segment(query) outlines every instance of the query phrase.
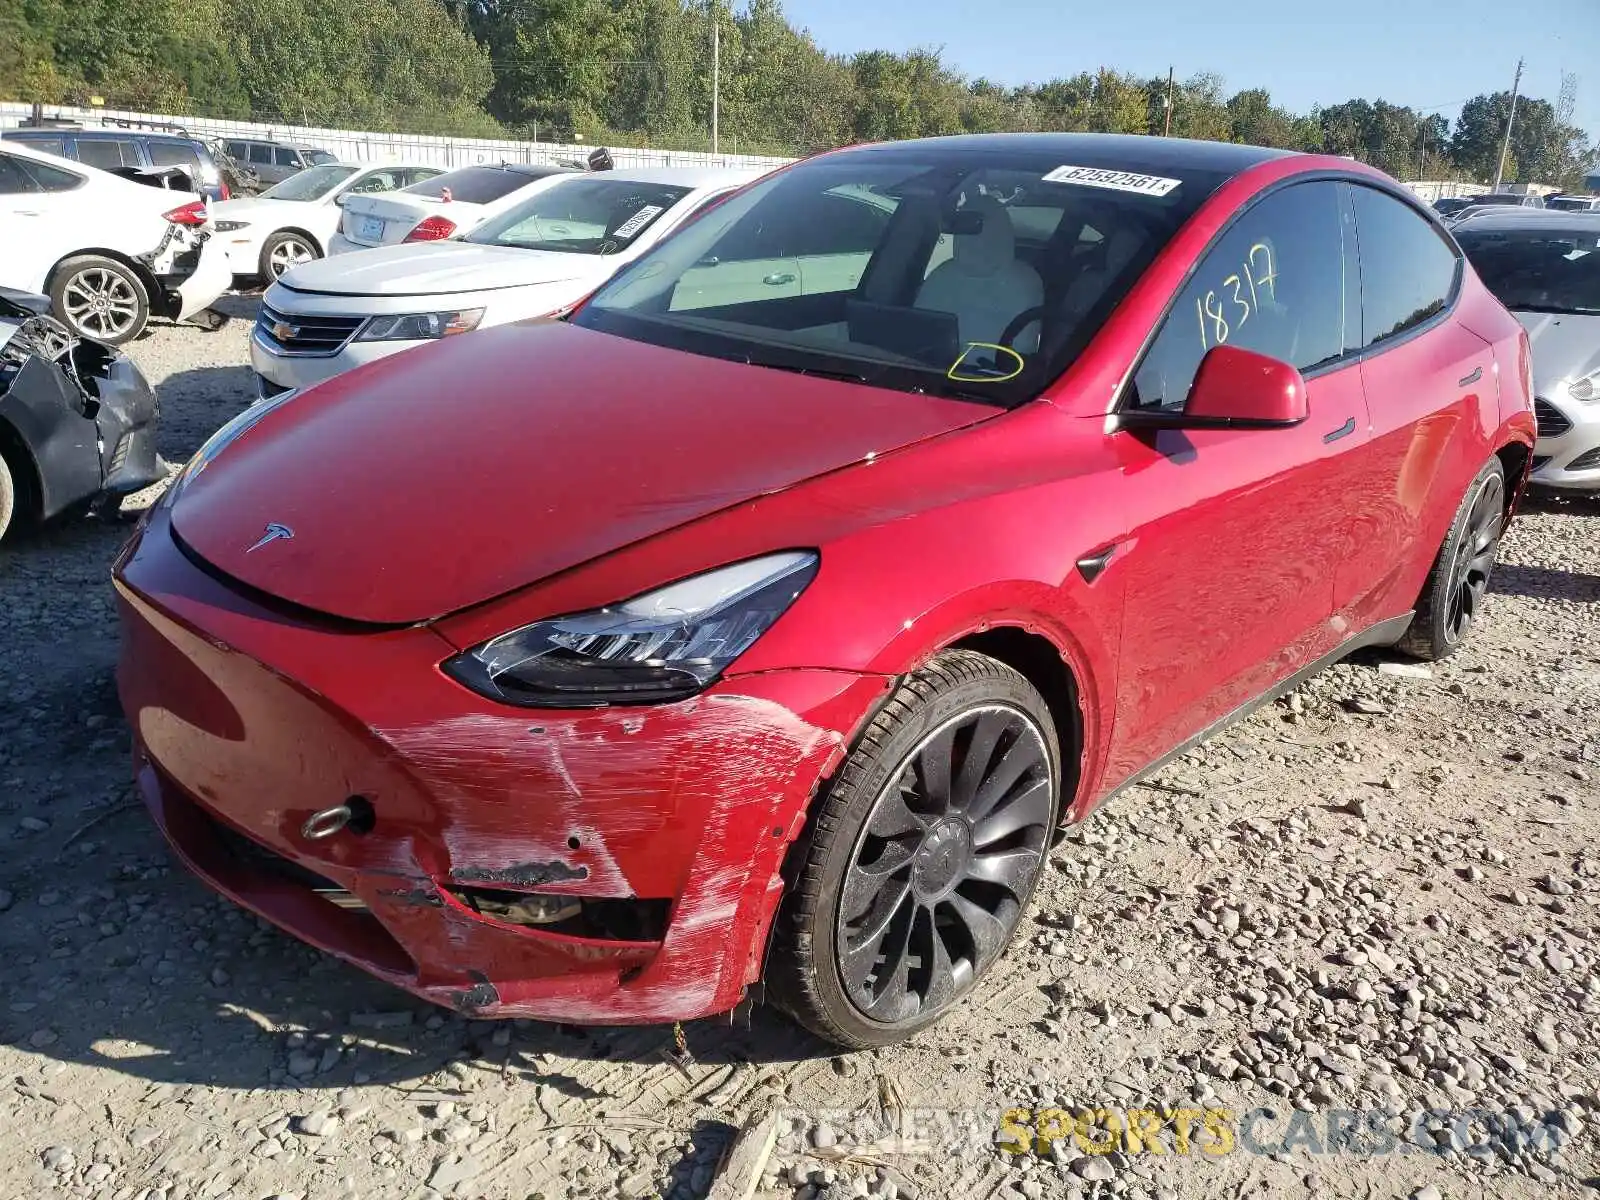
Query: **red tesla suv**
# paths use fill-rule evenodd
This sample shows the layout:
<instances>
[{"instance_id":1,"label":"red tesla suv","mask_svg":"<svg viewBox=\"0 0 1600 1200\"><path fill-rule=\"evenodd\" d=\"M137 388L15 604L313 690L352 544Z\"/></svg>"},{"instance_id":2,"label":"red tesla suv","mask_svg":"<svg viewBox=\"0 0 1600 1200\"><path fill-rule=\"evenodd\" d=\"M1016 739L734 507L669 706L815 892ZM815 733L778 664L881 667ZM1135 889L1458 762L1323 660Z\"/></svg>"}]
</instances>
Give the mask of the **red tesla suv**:
<instances>
[{"instance_id":1,"label":"red tesla suv","mask_svg":"<svg viewBox=\"0 0 1600 1200\"><path fill-rule=\"evenodd\" d=\"M852 148L794 164L749 186L619 273L574 314L446 339L249 410L210 439L122 553L114 570L125 637L119 674L144 799L180 857L210 884L293 934L416 994L476 1015L624 1024L701 1018L763 993L821 1036L851 1047L893 1042L934 1021L996 964L1022 921L1056 830L1190 743L1355 647L1383 644L1429 659L1454 651L1480 613L1498 542L1524 481L1534 436L1526 340L1424 205L1383 175L1347 160L1145 137L1013 134Z\"/></svg>"}]
</instances>

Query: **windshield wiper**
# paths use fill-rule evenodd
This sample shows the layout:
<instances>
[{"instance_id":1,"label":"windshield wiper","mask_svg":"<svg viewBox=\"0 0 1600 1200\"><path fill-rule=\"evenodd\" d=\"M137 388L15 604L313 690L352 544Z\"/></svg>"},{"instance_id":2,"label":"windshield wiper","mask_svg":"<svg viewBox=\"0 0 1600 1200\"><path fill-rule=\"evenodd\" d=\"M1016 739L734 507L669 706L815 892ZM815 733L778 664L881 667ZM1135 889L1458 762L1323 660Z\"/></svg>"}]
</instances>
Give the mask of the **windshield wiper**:
<instances>
[{"instance_id":1,"label":"windshield wiper","mask_svg":"<svg viewBox=\"0 0 1600 1200\"><path fill-rule=\"evenodd\" d=\"M1545 313L1557 315L1600 315L1600 308L1585 306L1561 305L1526 303L1506 304L1506 307L1518 311Z\"/></svg>"},{"instance_id":2,"label":"windshield wiper","mask_svg":"<svg viewBox=\"0 0 1600 1200\"><path fill-rule=\"evenodd\" d=\"M748 365L810 376L866 385L873 381L866 376L857 372L844 371L759 360L747 355L742 360Z\"/></svg>"}]
</instances>

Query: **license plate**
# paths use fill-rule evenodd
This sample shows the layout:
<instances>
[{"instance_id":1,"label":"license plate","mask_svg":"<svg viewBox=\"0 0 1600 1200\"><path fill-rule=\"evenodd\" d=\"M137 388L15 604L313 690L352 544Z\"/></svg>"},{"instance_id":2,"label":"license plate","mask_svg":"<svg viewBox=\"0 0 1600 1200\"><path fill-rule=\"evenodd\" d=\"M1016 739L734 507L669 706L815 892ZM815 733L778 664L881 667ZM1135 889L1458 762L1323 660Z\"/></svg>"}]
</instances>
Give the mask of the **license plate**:
<instances>
[{"instance_id":1,"label":"license plate","mask_svg":"<svg viewBox=\"0 0 1600 1200\"><path fill-rule=\"evenodd\" d=\"M367 216L362 219L360 235L364 240L381 241L385 222L381 217Z\"/></svg>"}]
</instances>

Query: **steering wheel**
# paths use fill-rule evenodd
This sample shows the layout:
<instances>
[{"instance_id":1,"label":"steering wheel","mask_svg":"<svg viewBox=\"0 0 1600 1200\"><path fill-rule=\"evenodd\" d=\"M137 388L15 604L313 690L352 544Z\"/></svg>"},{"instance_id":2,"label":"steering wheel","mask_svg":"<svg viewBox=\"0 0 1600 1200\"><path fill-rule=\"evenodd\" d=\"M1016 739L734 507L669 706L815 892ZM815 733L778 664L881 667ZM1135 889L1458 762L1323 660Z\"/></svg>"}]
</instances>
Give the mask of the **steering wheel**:
<instances>
[{"instance_id":1,"label":"steering wheel","mask_svg":"<svg viewBox=\"0 0 1600 1200\"><path fill-rule=\"evenodd\" d=\"M1046 312L1045 306L1037 305L1022 311L1007 324L998 340L999 345L1011 349L1014 341L1029 325L1042 320Z\"/></svg>"}]
</instances>

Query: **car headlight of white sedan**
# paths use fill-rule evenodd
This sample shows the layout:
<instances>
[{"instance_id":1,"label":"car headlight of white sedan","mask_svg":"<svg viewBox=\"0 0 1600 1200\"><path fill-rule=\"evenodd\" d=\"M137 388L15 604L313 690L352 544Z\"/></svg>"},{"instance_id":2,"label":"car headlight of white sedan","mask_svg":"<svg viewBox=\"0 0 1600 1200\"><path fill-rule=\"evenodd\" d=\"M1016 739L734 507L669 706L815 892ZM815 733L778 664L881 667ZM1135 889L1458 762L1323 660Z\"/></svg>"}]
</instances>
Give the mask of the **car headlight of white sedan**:
<instances>
[{"instance_id":1,"label":"car headlight of white sedan","mask_svg":"<svg viewBox=\"0 0 1600 1200\"><path fill-rule=\"evenodd\" d=\"M485 309L481 307L471 309L429 313L377 316L370 319L355 340L361 341L406 340L432 340L468 332L476 328L484 316Z\"/></svg>"}]
</instances>

